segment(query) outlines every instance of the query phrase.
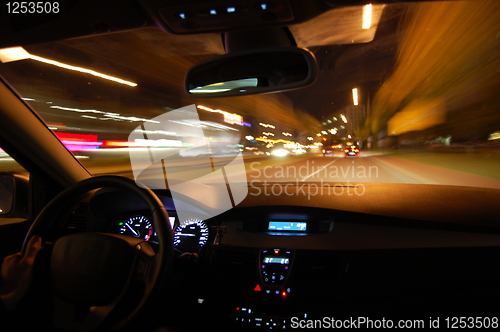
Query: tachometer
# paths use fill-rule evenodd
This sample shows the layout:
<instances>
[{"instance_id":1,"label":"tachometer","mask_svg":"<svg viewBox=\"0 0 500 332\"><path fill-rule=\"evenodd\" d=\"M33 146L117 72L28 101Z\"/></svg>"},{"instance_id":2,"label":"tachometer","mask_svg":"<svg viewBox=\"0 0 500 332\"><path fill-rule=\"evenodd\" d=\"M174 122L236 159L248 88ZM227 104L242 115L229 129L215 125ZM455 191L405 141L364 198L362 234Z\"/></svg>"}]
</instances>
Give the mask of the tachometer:
<instances>
[{"instance_id":1,"label":"tachometer","mask_svg":"<svg viewBox=\"0 0 500 332\"><path fill-rule=\"evenodd\" d=\"M136 215L131 217L124 221L119 223L119 228L118 232L121 234L143 239L147 242L153 234L153 228L151 222L144 216L140 215Z\"/></svg>"},{"instance_id":2,"label":"tachometer","mask_svg":"<svg viewBox=\"0 0 500 332\"><path fill-rule=\"evenodd\" d=\"M191 218L181 223L174 229L174 245L179 251L186 252L198 252L201 246L205 245L207 243L209 235L209 229L207 225L203 220L195 218Z\"/></svg>"}]
</instances>

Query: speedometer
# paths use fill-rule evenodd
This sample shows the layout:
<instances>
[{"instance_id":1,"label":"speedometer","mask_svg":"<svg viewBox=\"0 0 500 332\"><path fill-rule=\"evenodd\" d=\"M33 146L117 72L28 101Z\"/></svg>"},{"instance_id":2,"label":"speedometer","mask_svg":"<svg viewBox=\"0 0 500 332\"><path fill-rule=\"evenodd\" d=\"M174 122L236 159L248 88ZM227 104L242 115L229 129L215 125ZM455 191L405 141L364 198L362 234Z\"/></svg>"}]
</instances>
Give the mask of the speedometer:
<instances>
[{"instance_id":1,"label":"speedometer","mask_svg":"<svg viewBox=\"0 0 500 332\"><path fill-rule=\"evenodd\" d=\"M191 218L181 223L174 229L174 245L179 251L184 252L198 252L201 246L205 245L207 243L209 235L209 230L207 224L203 220L195 218Z\"/></svg>"},{"instance_id":2,"label":"speedometer","mask_svg":"<svg viewBox=\"0 0 500 332\"><path fill-rule=\"evenodd\" d=\"M119 227L118 231L120 235L121 234L143 239L147 242L153 234L153 228L151 222L144 216L140 215L136 215L129 218L124 221L119 223Z\"/></svg>"}]
</instances>

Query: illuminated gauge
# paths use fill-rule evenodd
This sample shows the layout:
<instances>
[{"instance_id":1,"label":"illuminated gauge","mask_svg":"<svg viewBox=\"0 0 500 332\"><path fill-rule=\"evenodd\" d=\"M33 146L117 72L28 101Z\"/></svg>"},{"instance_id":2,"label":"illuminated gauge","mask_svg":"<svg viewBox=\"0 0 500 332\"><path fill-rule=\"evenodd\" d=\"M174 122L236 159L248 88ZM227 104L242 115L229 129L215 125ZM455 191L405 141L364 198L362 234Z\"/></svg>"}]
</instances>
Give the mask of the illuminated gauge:
<instances>
[{"instance_id":1,"label":"illuminated gauge","mask_svg":"<svg viewBox=\"0 0 500 332\"><path fill-rule=\"evenodd\" d=\"M184 252L198 252L201 246L205 245L207 243L209 235L209 230L207 225L202 219L191 218L180 224L174 229L174 245L179 251Z\"/></svg>"},{"instance_id":2,"label":"illuminated gauge","mask_svg":"<svg viewBox=\"0 0 500 332\"><path fill-rule=\"evenodd\" d=\"M153 228L151 222L144 216L138 215L129 218L124 221L119 223L119 227L118 231L120 235L121 234L143 239L146 241L150 240L153 233Z\"/></svg>"}]
</instances>

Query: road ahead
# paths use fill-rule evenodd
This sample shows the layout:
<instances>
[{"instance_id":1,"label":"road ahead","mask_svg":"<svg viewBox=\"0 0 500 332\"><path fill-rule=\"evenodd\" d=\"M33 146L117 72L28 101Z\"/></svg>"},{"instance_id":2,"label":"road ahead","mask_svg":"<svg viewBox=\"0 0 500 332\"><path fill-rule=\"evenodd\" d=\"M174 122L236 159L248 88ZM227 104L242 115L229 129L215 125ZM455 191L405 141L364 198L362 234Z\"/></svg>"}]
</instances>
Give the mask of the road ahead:
<instances>
[{"instance_id":1,"label":"road ahead","mask_svg":"<svg viewBox=\"0 0 500 332\"><path fill-rule=\"evenodd\" d=\"M341 155L322 157L324 156L291 157L272 162L256 161L246 163L247 169L248 181L256 180L269 182L278 181L321 182L340 182L363 183L369 182L382 183L413 183L470 186L500 189L500 181L486 177L413 161L395 156L376 154L367 152L357 157L351 157L345 158Z\"/></svg>"},{"instance_id":2,"label":"road ahead","mask_svg":"<svg viewBox=\"0 0 500 332\"><path fill-rule=\"evenodd\" d=\"M212 158L215 169L209 169L208 172L223 167L226 173L248 182L291 182L366 183L405 183L451 185L479 187L500 189L500 154L496 149L480 154L469 154L431 153L423 151L417 153L397 154L385 154L362 151L360 156L344 158L342 153L337 151L334 156L326 156L310 154L301 156L276 157L260 156L244 156L244 168L225 166L234 159L227 157ZM94 174L118 174L133 178L128 151L117 149L102 149L81 157L80 161ZM193 179L202 175L203 171L198 168L207 158L181 158L174 163L167 174L169 179ZM15 162L4 155L0 160L0 170L15 171Z\"/></svg>"},{"instance_id":3,"label":"road ahead","mask_svg":"<svg viewBox=\"0 0 500 332\"><path fill-rule=\"evenodd\" d=\"M405 183L468 186L500 189L500 180L487 176L496 173L494 169L500 169L498 159L483 160L466 155L460 156L455 156L453 160L445 163L447 156L432 154L427 155L431 161L439 161L440 166L428 162L426 163L413 160L415 155L394 155L366 152L362 152L360 156L344 158L343 154L336 152L335 156L326 156L309 154L301 156L276 157L260 156L244 156L244 167L226 165L232 161L234 157L224 157L212 158L213 168L200 168L203 164L207 167L206 158L182 158L170 163L166 173L169 180L175 179L184 181L194 179L216 170L224 168L226 177L230 175L233 181L244 181L256 183L291 182L354 183ZM107 165L91 167L91 173L115 173L131 177L130 164L126 165ZM466 172L452 169L457 162L472 161L476 163L469 168L472 172ZM153 171L151 176L162 175L161 165L157 165L161 168Z\"/></svg>"}]
</instances>

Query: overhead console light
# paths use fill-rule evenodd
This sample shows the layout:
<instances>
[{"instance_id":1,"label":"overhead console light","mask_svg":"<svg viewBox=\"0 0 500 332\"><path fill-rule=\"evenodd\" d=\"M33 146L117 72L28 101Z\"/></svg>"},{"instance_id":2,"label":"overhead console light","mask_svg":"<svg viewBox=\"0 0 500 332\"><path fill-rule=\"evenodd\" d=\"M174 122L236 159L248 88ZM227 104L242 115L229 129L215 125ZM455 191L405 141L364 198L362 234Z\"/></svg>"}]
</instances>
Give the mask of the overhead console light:
<instances>
[{"instance_id":1,"label":"overhead console light","mask_svg":"<svg viewBox=\"0 0 500 332\"><path fill-rule=\"evenodd\" d=\"M184 4L174 4L160 9L159 12L163 20L171 31L178 34L224 31L229 27L233 28L264 27L266 24L273 25L293 22L295 18L293 14L292 8L289 0L278 0L257 2L253 0L232 0L229 6L227 2L217 1L212 1L208 4L207 1L191 2Z\"/></svg>"}]
</instances>

